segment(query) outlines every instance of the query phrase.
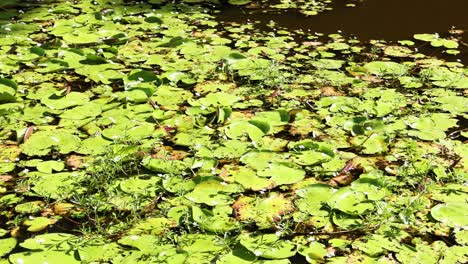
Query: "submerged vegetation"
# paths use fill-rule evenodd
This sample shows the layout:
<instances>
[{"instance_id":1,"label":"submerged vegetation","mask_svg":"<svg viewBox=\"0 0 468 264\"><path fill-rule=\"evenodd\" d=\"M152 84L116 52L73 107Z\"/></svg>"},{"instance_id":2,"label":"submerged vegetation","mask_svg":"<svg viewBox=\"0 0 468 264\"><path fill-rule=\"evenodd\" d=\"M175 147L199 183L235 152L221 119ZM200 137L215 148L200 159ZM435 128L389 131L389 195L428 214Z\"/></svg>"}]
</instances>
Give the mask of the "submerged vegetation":
<instances>
[{"instance_id":1,"label":"submerged vegetation","mask_svg":"<svg viewBox=\"0 0 468 264\"><path fill-rule=\"evenodd\" d=\"M254 24L227 23L216 19L219 3L194 0L176 1L73 0L16 1L6 0L0 6L0 264L57 263L215 263L219 264L262 263L468 263L468 186L467 108L468 68L457 58L466 48L462 30L452 30L446 34L417 34L410 39L393 42L378 40L364 42L338 34L308 34L276 27L274 21L261 30ZM268 8L299 8L307 16L328 10L330 1L277 1ZM268 2L229 1L233 5L248 5L260 11ZM430 56L435 49L444 51L444 59Z\"/></svg>"}]
</instances>

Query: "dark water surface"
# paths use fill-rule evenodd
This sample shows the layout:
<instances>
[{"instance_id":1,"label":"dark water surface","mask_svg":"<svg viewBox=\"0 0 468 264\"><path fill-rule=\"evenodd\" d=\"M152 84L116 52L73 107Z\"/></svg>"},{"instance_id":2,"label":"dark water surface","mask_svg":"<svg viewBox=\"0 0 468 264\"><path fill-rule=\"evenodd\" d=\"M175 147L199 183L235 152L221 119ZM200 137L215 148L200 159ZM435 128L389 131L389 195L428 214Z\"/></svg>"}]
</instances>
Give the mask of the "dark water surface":
<instances>
[{"instance_id":1,"label":"dark water surface","mask_svg":"<svg viewBox=\"0 0 468 264\"><path fill-rule=\"evenodd\" d=\"M335 33L341 30L344 35L352 35L361 40L380 39L391 41L411 39L413 34L420 33L444 33L453 28L468 31L468 0L363 0L354 8L345 7L347 2L343 0L335 0L332 6L333 10L320 13L315 16L306 16L295 10L283 10L279 12L272 11L262 12L266 9L253 9L235 6L224 6L218 15L219 21L245 23L252 21L259 21L258 26L263 27L271 20L275 21L278 27L286 28L290 30L297 30L301 29L306 32ZM466 46L460 48L464 54L457 56L468 62ZM463 33L463 42L468 43L468 33Z\"/></svg>"},{"instance_id":2,"label":"dark water surface","mask_svg":"<svg viewBox=\"0 0 468 264\"><path fill-rule=\"evenodd\" d=\"M417 33L447 32L453 26L458 29L468 30L468 0L363 0L357 7L351 8L345 6L345 0L334 0L333 10L320 13L315 16L305 16L294 10L278 13L272 12L262 13L257 10L249 14L252 9L226 5L218 15L220 20L246 23L247 19L263 21L266 25L272 19L281 27L285 27L291 30L298 29L310 30L314 32L329 33L334 33L340 30L347 34L352 34L363 40L375 39L396 40L406 39Z\"/></svg>"}]
</instances>

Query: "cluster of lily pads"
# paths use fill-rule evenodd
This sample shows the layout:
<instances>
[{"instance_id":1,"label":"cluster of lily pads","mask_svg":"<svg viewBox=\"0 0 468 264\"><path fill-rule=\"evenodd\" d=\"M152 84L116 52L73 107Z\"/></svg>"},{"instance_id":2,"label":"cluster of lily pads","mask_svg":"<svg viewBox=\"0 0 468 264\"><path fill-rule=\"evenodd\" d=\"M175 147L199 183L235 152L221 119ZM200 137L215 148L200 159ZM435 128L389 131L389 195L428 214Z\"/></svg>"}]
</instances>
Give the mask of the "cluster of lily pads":
<instances>
[{"instance_id":1,"label":"cluster of lily pads","mask_svg":"<svg viewBox=\"0 0 468 264\"><path fill-rule=\"evenodd\" d=\"M206 2L185 0L173 4L168 1L78 0L73 1L47 0L33 3L4 2L0 6L0 263L56 263L292 263L302 260L311 263L462 263L468 262L468 186L467 107L468 69L460 62L440 59L423 54L416 47L427 42L455 57L461 45L459 35L416 34L413 39L392 43L377 40L366 43L337 34L325 36L277 29L271 24L272 31L264 32L252 24L241 25L219 22ZM305 2L315 6L328 1L287 1L298 6Z\"/></svg>"}]
</instances>

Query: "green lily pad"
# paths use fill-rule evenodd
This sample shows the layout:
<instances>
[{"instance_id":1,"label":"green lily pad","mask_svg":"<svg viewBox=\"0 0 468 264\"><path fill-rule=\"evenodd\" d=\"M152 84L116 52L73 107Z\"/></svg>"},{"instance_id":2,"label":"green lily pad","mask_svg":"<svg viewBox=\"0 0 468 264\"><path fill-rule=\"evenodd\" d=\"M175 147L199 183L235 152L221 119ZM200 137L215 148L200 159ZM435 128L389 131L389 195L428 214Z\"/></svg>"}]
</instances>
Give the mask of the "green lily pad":
<instances>
[{"instance_id":1,"label":"green lily pad","mask_svg":"<svg viewBox=\"0 0 468 264\"><path fill-rule=\"evenodd\" d=\"M80 120L91 117L95 117L101 114L101 107L99 104L93 103L87 103L86 105L80 106L75 107L69 110L64 111L60 116L61 118L66 119Z\"/></svg>"},{"instance_id":2,"label":"green lily pad","mask_svg":"<svg viewBox=\"0 0 468 264\"><path fill-rule=\"evenodd\" d=\"M300 247L298 252L305 257L306 257L306 260L310 263L318 263L321 261L323 261L328 252L327 251L324 245L318 242L312 242L306 247Z\"/></svg>"},{"instance_id":3,"label":"green lily pad","mask_svg":"<svg viewBox=\"0 0 468 264\"><path fill-rule=\"evenodd\" d=\"M160 217L155 217L153 218L147 218L139 222L128 231L128 234L133 235L149 234L154 235L159 235L163 234L169 230L170 228L175 227L176 223L174 220L166 218Z\"/></svg>"},{"instance_id":4,"label":"green lily pad","mask_svg":"<svg viewBox=\"0 0 468 264\"><path fill-rule=\"evenodd\" d=\"M242 167L232 167L226 166L222 169L228 174L222 178L234 181L242 185L246 189L251 189L257 191L264 189L270 189L275 187L277 185L272 180L264 177L259 177L255 171L248 168Z\"/></svg>"},{"instance_id":5,"label":"green lily pad","mask_svg":"<svg viewBox=\"0 0 468 264\"><path fill-rule=\"evenodd\" d=\"M254 151L246 153L240 159L241 162L258 171L260 171L266 169L270 166L270 164L274 162L276 163L280 163L285 160L284 159L284 155L279 154L279 153L264 151Z\"/></svg>"},{"instance_id":6,"label":"green lily pad","mask_svg":"<svg viewBox=\"0 0 468 264\"><path fill-rule=\"evenodd\" d=\"M122 250L120 246L116 243L110 243L107 241L103 241L99 239L92 239L83 245L78 249L79 255L81 261L90 262L109 261L117 256Z\"/></svg>"},{"instance_id":7,"label":"green lily pad","mask_svg":"<svg viewBox=\"0 0 468 264\"><path fill-rule=\"evenodd\" d=\"M296 254L296 246L292 243L290 241L280 240L278 236L274 234L265 234L257 236L249 235L247 234L240 237L240 244L243 246L256 256L268 259L283 259L288 258Z\"/></svg>"},{"instance_id":8,"label":"green lily pad","mask_svg":"<svg viewBox=\"0 0 468 264\"><path fill-rule=\"evenodd\" d=\"M33 156L34 155L43 156L49 154L53 149L63 154L69 153L77 149L80 145L80 139L76 136L71 131L62 129L56 130L47 130L34 132L28 140L21 145L22 153Z\"/></svg>"},{"instance_id":9,"label":"green lily pad","mask_svg":"<svg viewBox=\"0 0 468 264\"><path fill-rule=\"evenodd\" d=\"M47 228L48 226L53 224L57 222L57 221L58 220L45 217L36 217L30 220L27 220L22 223L27 226L28 226L27 230L31 232L38 232L43 230Z\"/></svg>"},{"instance_id":10,"label":"green lily pad","mask_svg":"<svg viewBox=\"0 0 468 264\"><path fill-rule=\"evenodd\" d=\"M119 186L121 190L129 194L137 195L141 195L154 197L159 187L158 183L162 180L158 177L151 177L147 179L137 177L133 177L131 178L125 179L121 181L120 180Z\"/></svg>"},{"instance_id":11,"label":"green lily pad","mask_svg":"<svg viewBox=\"0 0 468 264\"><path fill-rule=\"evenodd\" d=\"M82 181L84 176L84 172L60 172L62 173L47 174L43 173L39 174L31 179L32 185L33 183L32 191L41 196L56 199L66 198L83 191L80 187L80 181Z\"/></svg>"},{"instance_id":12,"label":"green lily pad","mask_svg":"<svg viewBox=\"0 0 468 264\"><path fill-rule=\"evenodd\" d=\"M447 203L462 203L466 201L466 198L468 194L468 187L465 186L460 184L449 184L442 186L438 187L431 191L431 199Z\"/></svg>"},{"instance_id":13,"label":"green lily pad","mask_svg":"<svg viewBox=\"0 0 468 264\"><path fill-rule=\"evenodd\" d=\"M45 97L41 99L41 103L42 103L51 109L57 109L59 110L69 108L75 106L82 105L86 104L89 100L89 98L87 94L76 92L71 92L62 97L58 96L54 94L49 96L50 97Z\"/></svg>"},{"instance_id":14,"label":"green lily pad","mask_svg":"<svg viewBox=\"0 0 468 264\"><path fill-rule=\"evenodd\" d=\"M73 249L73 243L79 238L71 234L63 233L51 233L47 234L38 235L33 238L26 239L25 241L20 244L21 247L32 250L46 250L50 248L55 247L56 250L65 251Z\"/></svg>"},{"instance_id":15,"label":"green lily pad","mask_svg":"<svg viewBox=\"0 0 468 264\"><path fill-rule=\"evenodd\" d=\"M461 230L457 232L456 232L454 236L455 236L455 240L456 240L458 244L465 246L467 246L468 244L468 230Z\"/></svg>"},{"instance_id":16,"label":"green lily pad","mask_svg":"<svg viewBox=\"0 0 468 264\"><path fill-rule=\"evenodd\" d=\"M370 73L374 75L388 76L392 77L396 77L407 74L408 68L408 67L402 64L400 64L395 62L387 61L375 61L364 64L364 68Z\"/></svg>"},{"instance_id":17,"label":"green lily pad","mask_svg":"<svg viewBox=\"0 0 468 264\"><path fill-rule=\"evenodd\" d=\"M248 222L249 221L253 221L261 228L268 228L272 226L275 222L280 220L286 214L293 211L294 207L291 201L281 195L275 193L271 193L268 198L255 198L247 196L240 197L232 206L236 213L237 218L242 221Z\"/></svg>"},{"instance_id":18,"label":"green lily pad","mask_svg":"<svg viewBox=\"0 0 468 264\"><path fill-rule=\"evenodd\" d=\"M441 253L445 251L448 247L441 241L436 241L431 245L427 245L426 243L417 241L419 242L414 247L406 246L408 247L403 247L401 251L396 254L397 259L402 263L411 263L415 262L422 263L428 263L434 264L438 263Z\"/></svg>"},{"instance_id":19,"label":"green lily pad","mask_svg":"<svg viewBox=\"0 0 468 264\"><path fill-rule=\"evenodd\" d=\"M232 263L247 264L255 263L257 258L254 254L241 245L237 244L232 251L220 257L220 258L217 262L217 264L228 264Z\"/></svg>"},{"instance_id":20,"label":"green lily pad","mask_svg":"<svg viewBox=\"0 0 468 264\"><path fill-rule=\"evenodd\" d=\"M16 164L11 162L6 162L8 163L3 162L0 162L0 172L1 174L10 172L14 170L16 166Z\"/></svg>"},{"instance_id":21,"label":"green lily pad","mask_svg":"<svg viewBox=\"0 0 468 264\"><path fill-rule=\"evenodd\" d=\"M150 157L147 157L142 160L142 165L146 168L153 171L163 173L170 173L174 174L179 173L182 171L184 171L190 167L188 163L183 161L175 160L154 159Z\"/></svg>"},{"instance_id":22,"label":"green lily pad","mask_svg":"<svg viewBox=\"0 0 468 264\"><path fill-rule=\"evenodd\" d=\"M298 210L311 215L324 216L328 215L328 211L321 209L326 203L328 199L332 196L335 190L328 185L320 184L312 184L296 191L296 193L300 198L295 201L295 204Z\"/></svg>"},{"instance_id":23,"label":"green lily pad","mask_svg":"<svg viewBox=\"0 0 468 264\"><path fill-rule=\"evenodd\" d=\"M339 212L334 212L332 215L332 220L335 225L343 229L354 229L362 226L363 222L363 221L359 216L355 215L351 215Z\"/></svg>"},{"instance_id":24,"label":"green lily pad","mask_svg":"<svg viewBox=\"0 0 468 264\"><path fill-rule=\"evenodd\" d=\"M226 232L237 229L240 227L239 223L233 219L229 217L228 213L233 210L229 207L227 208L231 209L224 213L222 210L215 210L221 207L217 207L212 211L205 209L201 209L200 207L192 206L192 218L205 230L212 232L219 233Z\"/></svg>"},{"instance_id":25,"label":"green lily pad","mask_svg":"<svg viewBox=\"0 0 468 264\"><path fill-rule=\"evenodd\" d=\"M465 203L447 203L443 204L439 204L435 206L431 209L431 213L432 217L438 221L451 227L463 227L468 226L468 205Z\"/></svg>"},{"instance_id":26,"label":"green lily pad","mask_svg":"<svg viewBox=\"0 0 468 264\"><path fill-rule=\"evenodd\" d=\"M9 259L11 263L18 264L24 264L45 263L63 263L78 264L82 262L74 257L73 251L68 253L62 251L50 250L45 251L27 252L17 253L10 255Z\"/></svg>"},{"instance_id":27,"label":"green lily pad","mask_svg":"<svg viewBox=\"0 0 468 264\"><path fill-rule=\"evenodd\" d=\"M270 129L263 129L263 130L256 125L249 122L243 121L238 121L227 126L225 130L225 135L232 139L242 139L246 137L247 135L249 139L255 142L261 142L263 136Z\"/></svg>"},{"instance_id":28,"label":"green lily pad","mask_svg":"<svg viewBox=\"0 0 468 264\"><path fill-rule=\"evenodd\" d=\"M18 85L13 81L8 79L2 78L0 78L0 103L2 103L15 102L16 100L15 96Z\"/></svg>"},{"instance_id":29,"label":"green lily pad","mask_svg":"<svg viewBox=\"0 0 468 264\"><path fill-rule=\"evenodd\" d=\"M439 47L443 46L450 49L459 47L458 46L458 42L454 40L451 40L442 38L437 34L417 34L413 35L413 37L418 40L427 41L425 42L430 42L431 46L435 47Z\"/></svg>"},{"instance_id":30,"label":"green lily pad","mask_svg":"<svg viewBox=\"0 0 468 264\"><path fill-rule=\"evenodd\" d=\"M104 129L102 132L103 137L112 140L128 139L133 140L138 140L149 137L154 133L155 129L154 124L143 122L145 123L129 122L127 123L115 125L109 128Z\"/></svg>"},{"instance_id":31,"label":"green lily pad","mask_svg":"<svg viewBox=\"0 0 468 264\"><path fill-rule=\"evenodd\" d=\"M9 253L16 247L17 243L17 239L12 237L10 238L6 238L0 239L0 257L2 257L8 254Z\"/></svg>"},{"instance_id":32,"label":"green lily pad","mask_svg":"<svg viewBox=\"0 0 468 264\"><path fill-rule=\"evenodd\" d=\"M361 192L354 190L350 188L342 188L337 191L329 198L327 202L330 207L341 211L347 214L354 215L360 215L364 214L369 211L373 210L374 208L373 204L368 202L365 194Z\"/></svg>"},{"instance_id":33,"label":"green lily pad","mask_svg":"<svg viewBox=\"0 0 468 264\"><path fill-rule=\"evenodd\" d=\"M97 136L95 137L90 137L83 140L80 147L76 152L82 154L95 155L102 154L106 152L107 148L112 142L103 138L102 136Z\"/></svg>"},{"instance_id":34,"label":"green lily pad","mask_svg":"<svg viewBox=\"0 0 468 264\"><path fill-rule=\"evenodd\" d=\"M37 166L36 165L38 171L45 173L52 173L52 171L57 171L55 172L61 171L65 168L65 164L63 162L51 160L50 161L46 161L38 163Z\"/></svg>"},{"instance_id":35,"label":"green lily pad","mask_svg":"<svg viewBox=\"0 0 468 264\"><path fill-rule=\"evenodd\" d=\"M151 251L155 249L155 246L159 245L160 240L157 236L153 235L142 234L138 235L132 235L123 237L117 241L119 244L136 248L141 251L147 253L151 253Z\"/></svg>"},{"instance_id":36,"label":"green lily pad","mask_svg":"<svg viewBox=\"0 0 468 264\"><path fill-rule=\"evenodd\" d=\"M270 165L262 171L258 171L257 174L258 176L267 177L271 177L270 179L277 185L292 184L300 181L305 178L305 173L302 169L292 168L284 164L279 163L279 164L275 163Z\"/></svg>"},{"instance_id":37,"label":"green lily pad","mask_svg":"<svg viewBox=\"0 0 468 264\"><path fill-rule=\"evenodd\" d=\"M332 157L323 152L321 152L313 150L304 150L306 151L301 151L294 154L291 160L300 165L315 165L329 161Z\"/></svg>"},{"instance_id":38,"label":"green lily pad","mask_svg":"<svg viewBox=\"0 0 468 264\"><path fill-rule=\"evenodd\" d=\"M20 204L19 204L15 207L15 211L18 213L25 214L34 214L40 212L44 209L45 203L41 201L31 201L33 202L28 202Z\"/></svg>"},{"instance_id":39,"label":"green lily pad","mask_svg":"<svg viewBox=\"0 0 468 264\"><path fill-rule=\"evenodd\" d=\"M234 5L244 5L251 2L251 0L228 0L228 3Z\"/></svg>"},{"instance_id":40,"label":"green lily pad","mask_svg":"<svg viewBox=\"0 0 468 264\"><path fill-rule=\"evenodd\" d=\"M468 103L468 98L460 96L442 96L437 98L436 97L433 101L438 103L441 105L437 106L437 107L445 111L447 111L453 114L461 114L468 111L466 107Z\"/></svg>"},{"instance_id":41,"label":"green lily pad","mask_svg":"<svg viewBox=\"0 0 468 264\"><path fill-rule=\"evenodd\" d=\"M209 93L206 97L195 100L190 101L190 104L196 106L206 106L204 107L213 106L234 106L232 105L240 100L240 98L239 97L228 93L223 92L219 92L217 93Z\"/></svg>"},{"instance_id":42,"label":"green lily pad","mask_svg":"<svg viewBox=\"0 0 468 264\"><path fill-rule=\"evenodd\" d=\"M227 205L232 203L234 199L229 195L232 193L237 193L242 191L242 188L238 185L234 183L228 184L221 181L215 178L209 177L205 177L200 180L195 187L191 192L185 195L186 198L196 203L204 203L208 205L214 206L219 205Z\"/></svg>"},{"instance_id":43,"label":"green lily pad","mask_svg":"<svg viewBox=\"0 0 468 264\"><path fill-rule=\"evenodd\" d=\"M192 254L196 253L205 252L217 252L223 248L221 243L221 239L214 235L202 234L187 234L181 238L180 244L182 249Z\"/></svg>"}]
</instances>

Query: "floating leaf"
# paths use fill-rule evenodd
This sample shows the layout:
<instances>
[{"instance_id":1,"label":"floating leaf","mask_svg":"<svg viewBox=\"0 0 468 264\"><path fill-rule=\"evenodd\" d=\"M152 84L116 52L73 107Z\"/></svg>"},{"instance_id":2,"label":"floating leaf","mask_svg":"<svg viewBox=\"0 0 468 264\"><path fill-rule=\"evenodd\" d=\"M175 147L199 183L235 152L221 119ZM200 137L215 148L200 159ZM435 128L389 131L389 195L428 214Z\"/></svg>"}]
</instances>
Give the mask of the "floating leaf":
<instances>
[{"instance_id":1,"label":"floating leaf","mask_svg":"<svg viewBox=\"0 0 468 264\"><path fill-rule=\"evenodd\" d=\"M80 183L83 179L83 172L60 172L62 173L46 174L40 174L36 177L32 178L31 181L33 184L32 190L36 193L44 197L48 197L53 199L57 199L66 198L71 196L82 191L79 187L80 187Z\"/></svg>"},{"instance_id":2,"label":"floating leaf","mask_svg":"<svg viewBox=\"0 0 468 264\"><path fill-rule=\"evenodd\" d=\"M251 140L256 142L260 142L265 132L257 126L248 122L242 121L238 121L240 122L233 123L226 127L225 132L225 133L229 138L234 139L240 139L244 137L244 136L248 136Z\"/></svg>"},{"instance_id":3,"label":"floating leaf","mask_svg":"<svg viewBox=\"0 0 468 264\"><path fill-rule=\"evenodd\" d=\"M233 211L230 207L226 207L230 209L226 212L220 211L220 207L216 207L213 211L206 209L202 209L193 205L192 210L192 216L193 220L197 222L203 229L212 232L220 233L221 232L226 232L240 228L240 224L233 219L229 217L229 211Z\"/></svg>"},{"instance_id":4,"label":"floating leaf","mask_svg":"<svg viewBox=\"0 0 468 264\"><path fill-rule=\"evenodd\" d=\"M27 220L22 223L27 226L28 226L27 230L31 232L38 232L43 230L49 226L57 222L57 220L56 219L52 219L45 217L36 217L30 220Z\"/></svg>"},{"instance_id":5,"label":"floating leaf","mask_svg":"<svg viewBox=\"0 0 468 264\"><path fill-rule=\"evenodd\" d=\"M34 132L30 138L23 144L21 146L22 152L26 154L31 156L35 155L42 156L46 155L53 150L55 150L63 154L67 154L79 148L80 143L80 139L68 130L60 129L56 130L47 130Z\"/></svg>"},{"instance_id":6,"label":"floating leaf","mask_svg":"<svg viewBox=\"0 0 468 264\"><path fill-rule=\"evenodd\" d=\"M311 215L324 216L328 215L327 211L321 208L326 204L327 200L331 197L335 190L328 185L320 184L314 184L305 187L296 191L297 194L300 198L295 201L295 204L300 211Z\"/></svg>"},{"instance_id":7,"label":"floating leaf","mask_svg":"<svg viewBox=\"0 0 468 264\"><path fill-rule=\"evenodd\" d=\"M432 217L438 221L451 227L461 227L468 226L468 207L466 203L448 203L444 204L439 204L435 206L431 209L431 213Z\"/></svg>"},{"instance_id":8,"label":"floating leaf","mask_svg":"<svg viewBox=\"0 0 468 264\"><path fill-rule=\"evenodd\" d=\"M25 214L35 214L42 211L45 205L45 203L41 201L31 201L33 202L28 202L20 204L19 204L15 207L15 211L18 213Z\"/></svg>"},{"instance_id":9,"label":"floating leaf","mask_svg":"<svg viewBox=\"0 0 468 264\"><path fill-rule=\"evenodd\" d=\"M2 103L15 102L16 100L15 96L18 85L13 81L8 79L2 78L0 78L0 103Z\"/></svg>"},{"instance_id":10,"label":"floating leaf","mask_svg":"<svg viewBox=\"0 0 468 264\"><path fill-rule=\"evenodd\" d=\"M305 175L304 171L300 169L292 168L282 164L271 164L269 167L261 171L257 172L257 175L265 177L265 176L269 176L271 180L277 185L292 184L304 179Z\"/></svg>"},{"instance_id":11,"label":"floating leaf","mask_svg":"<svg viewBox=\"0 0 468 264\"><path fill-rule=\"evenodd\" d=\"M41 103L52 109L64 109L69 108L75 106L82 105L86 104L89 100L89 98L87 94L76 92L71 92L66 95L62 97L58 96L54 94L49 96L50 97L45 97L41 99Z\"/></svg>"},{"instance_id":12,"label":"floating leaf","mask_svg":"<svg viewBox=\"0 0 468 264\"><path fill-rule=\"evenodd\" d=\"M243 246L256 256L268 259L283 259L288 258L296 254L296 250L294 244L288 241L280 240L278 236L274 234L265 234L257 236L249 235L247 234L240 237L240 244Z\"/></svg>"},{"instance_id":13,"label":"floating leaf","mask_svg":"<svg viewBox=\"0 0 468 264\"><path fill-rule=\"evenodd\" d=\"M199 180L200 181L195 187L192 192L185 195L186 198L194 202L199 203L204 203L211 206L220 205L227 205L233 202L233 198L228 194L240 192L242 189L236 184L225 184L217 179L210 177L206 177Z\"/></svg>"},{"instance_id":14,"label":"floating leaf","mask_svg":"<svg viewBox=\"0 0 468 264\"><path fill-rule=\"evenodd\" d=\"M74 257L73 252L67 253L62 251L50 250L47 251L27 252L17 253L10 255L9 259L11 263L20 264L20 263L24 264L47 263L64 263L77 264L82 263Z\"/></svg>"},{"instance_id":15,"label":"floating leaf","mask_svg":"<svg viewBox=\"0 0 468 264\"><path fill-rule=\"evenodd\" d=\"M12 238L6 238L0 239L0 257L2 257L6 255L12 251L16 246L17 245L17 241L16 238L10 237Z\"/></svg>"},{"instance_id":16,"label":"floating leaf","mask_svg":"<svg viewBox=\"0 0 468 264\"><path fill-rule=\"evenodd\" d=\"M65 164L62 162L50 160L51 161L46 161L42 162L37 165L37 170L44 173L52 173L52 171L57 171L55 172L61 171L65 168Z\"/></svg>"},{"instance_id":17,"label":"floating leaf","mask_svg":"<svg viewBox=\"0 0 468 264\"><path fill-rule=\"evenodd\" d=\"M397 62L385 61L372 61L374 62L365 63L364 68L366 68L369 73L376 75L380 75L393 77L397 77L406 74L408 70L408 67L402 64L396 63Z\"/></svg>"},{"instance_id":18,"label":"floating leaf","mask_svg":"<svg viewBox=\"0 0 468 264\"><path fill-rule=\"evenodd\" d=\"M345 187L340 189L336 192L329 198L327 202L330 207L351 215L361 215L365 213L374 209L373 204L368 202L365 194L361 192L353 190Z\"/></svg>"},{"instance_id":19,"label":"floating leaf","mask_svg":"<svg viewBox=\"0 0 468 264\"><path fill-rule=\"evenodd\" d=\"M239 198L232 206L238 219L242 221L255 221L259 227L264 228L271 227L273 223L280 220L282 216L294 210L293 204L290 200L286 198L281 195L275 193L271 193L269 197L261 199L244 196Z\"/></svg>"},{"instance_id":20,"label":"floating leaf","mask_svg":"<svg viewBox=\"0 0 468 264\"><path fill-rule=\"evenodd\" d=\"M309 263L313 263L317 261L322 261L328 253L324 245L318 242L312 242L306 247L301 247L298 252L302 255L306 257L306 258Z\"/></svg>"}]
</instances>

